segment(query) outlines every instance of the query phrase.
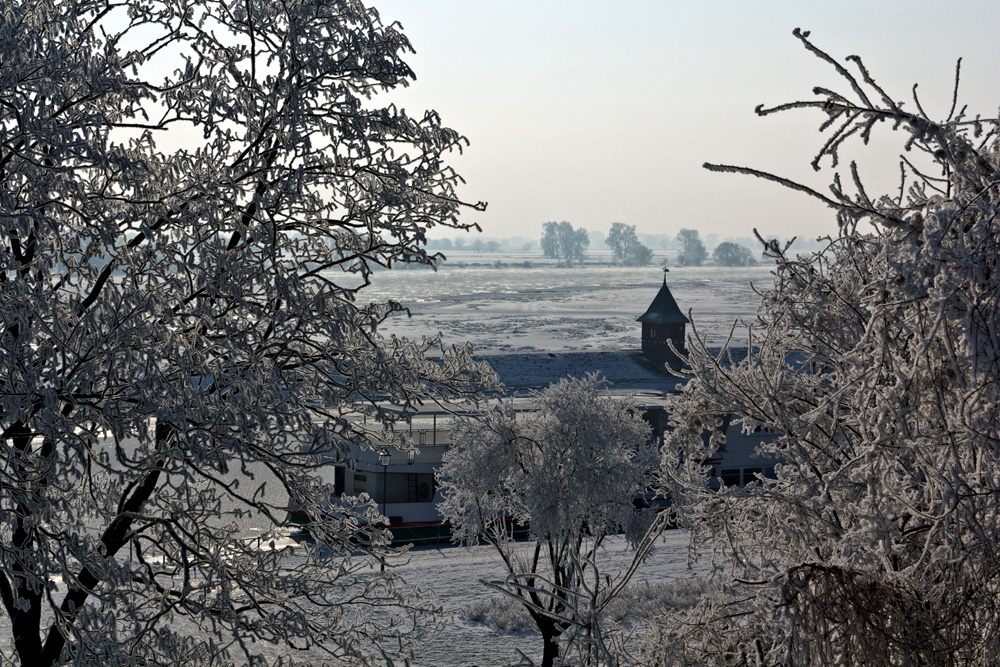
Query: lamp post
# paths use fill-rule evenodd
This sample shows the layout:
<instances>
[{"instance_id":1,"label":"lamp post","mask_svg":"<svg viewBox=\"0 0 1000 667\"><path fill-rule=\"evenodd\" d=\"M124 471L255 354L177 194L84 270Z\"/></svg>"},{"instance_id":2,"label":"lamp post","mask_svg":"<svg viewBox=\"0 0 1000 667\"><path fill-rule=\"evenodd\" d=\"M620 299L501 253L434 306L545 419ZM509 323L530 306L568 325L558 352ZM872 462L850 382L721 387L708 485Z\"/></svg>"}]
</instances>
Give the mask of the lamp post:
<instances>
[{"instance_id":1,"label":"lamp post","mask_svg":"<svg viewBox=\"0 0 1000 667\"><path fill-rule=\"evenodd\" d=\"M378 452L378 462L383 468L382 497L383 495L383 514L386 518L387 524L387 528L391 523L388 517L387 510L387 467L391 461L391 456L387 450L383 449ZM385 572L385 563L384 556L380 558L380 571Z\"/></svg>"},{"instance_id":2,"label":"lamp post","mask_svg":"<svg viewBox=\"0 0 1000 667\"><path fill-rule=\"evenodd\" d=\"M383 481L382 485L383 507L383 514L388 520L387 509L387 467L391 461L391 456L387 450L384 449L379 451L378 459L379 463L383 468Z\"/></svg>"}]
</instances>

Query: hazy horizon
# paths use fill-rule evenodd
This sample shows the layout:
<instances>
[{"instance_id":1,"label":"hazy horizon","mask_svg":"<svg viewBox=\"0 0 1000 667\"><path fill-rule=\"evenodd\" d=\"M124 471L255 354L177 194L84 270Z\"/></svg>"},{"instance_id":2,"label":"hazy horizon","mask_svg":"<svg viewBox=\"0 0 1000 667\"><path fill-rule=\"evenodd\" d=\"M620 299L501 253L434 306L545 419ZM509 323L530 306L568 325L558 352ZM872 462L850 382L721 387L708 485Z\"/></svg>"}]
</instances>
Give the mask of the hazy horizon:
<instances>
[{"instance_id":1,"label":"hazy horizon","mask_svg":"<svg viewBox=\"0 0 1000 667\"><path fill-rule=\"evenodd\" d=\"M485 236L539 236L542 222L566 220L589 230L606 230L613 221L634 224L640 233L676 233L682 226L733 237L751 236L754 226L769 235L815 237L835 231L834 213L801 194L752 178L706 172L701 166L705 161L751 166L797 179L825 192L833 173L828 164L816 175L809 163L825 139L816 131L825 116L817 112L792 112L759 118L753 107L811 99L814 85L846 90L831 66L807 52L791 33L797 27L811 31L811 40L845 66L844 57L856 53L893 98L913 107L911 86L919 81L921 102L933 117L948 115L956 60L963 56L960 101L976 114L995 115L998 110L1000 70L994 32L1000 21L1000 3L961 0L944 5L927 0L904 3L828 3L766 2L667 3L650 0L628 0L613 7L592 0L500 3L380 0L374 3L385 23L400 22L417 52L408 59L418 78L408 89L384 96L415 114L435 108L446 124L470 138L470 148L450 161L468 183L458 192L465 201L489 201L487 212L465 211L462 222L479 222ZM898 187L898 152L904 140L882 124L868 150L854 142L840 168L856 157L871 191L886 192ZM454 236L451 229L431 236Z\"/></svg>"}]
</instances>

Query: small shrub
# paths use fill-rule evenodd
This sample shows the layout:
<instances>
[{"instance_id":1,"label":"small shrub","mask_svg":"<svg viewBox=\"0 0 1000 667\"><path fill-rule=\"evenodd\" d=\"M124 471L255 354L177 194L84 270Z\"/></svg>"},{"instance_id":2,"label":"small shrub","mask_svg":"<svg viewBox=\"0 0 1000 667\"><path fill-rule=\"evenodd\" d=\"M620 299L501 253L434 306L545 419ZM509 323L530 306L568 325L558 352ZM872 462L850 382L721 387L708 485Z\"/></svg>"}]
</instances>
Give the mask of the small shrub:
<instances>
[{"instance_id":1,"label":"small shrub","mask_svg":"<svg viewBox=\"0 0 1000 667\"><path fill-rule=\"evenodd\" d=\"M522 604L507 596L501 595L475 601L472 605L460 612L460 616L467 622L472 623L486 625L500 632L515 634L537 632L537 627Z\"/></svg>"},{"instance_id":2,"label":"small shrub","mask_svg":"<svg viewBox=\"0 0 1000 667\"><path fill-rule=\"evenodd\" d=\"M605 618L610 622L632 625L642 623L667 613L687 609L695 605L701 600L707 589L707 583L701 579L691 579L654 583L646 582L627 587L611 603L605 612ZM517 634L537 632L537 627L521 603L508 596L500 595L474 602L459 613L466 622L485 625L499 632Z\"/></svg>"}]
</instances>

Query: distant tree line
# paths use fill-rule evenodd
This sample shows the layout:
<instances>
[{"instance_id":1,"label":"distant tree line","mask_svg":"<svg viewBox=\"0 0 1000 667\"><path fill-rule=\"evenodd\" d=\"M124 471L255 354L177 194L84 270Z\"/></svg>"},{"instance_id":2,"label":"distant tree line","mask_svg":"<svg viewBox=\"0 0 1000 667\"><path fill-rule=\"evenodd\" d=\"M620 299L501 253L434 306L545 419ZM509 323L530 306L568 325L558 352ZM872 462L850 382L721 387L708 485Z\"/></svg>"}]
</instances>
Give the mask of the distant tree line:
<instances>
[{"instance_id":1,"label":"distant tree line","mask_svg":"<svg viewBox=\"0 0 1000 667\"><path fill-rule=\"evenodd\" d=\"M563 260L568 264L574 261L583 262L586 250L590 244L590 235L585 228L575 228L568 222L548 222L544 224L540 245L544 256L549 258ZM619 222L614 222L604 242L611 251L616 263L629 266L640 266L649 264L652 260L653 252L639 240L635 225L629 225Z\"/></svg>"},{"instance_id":2,"label":"distant tree line","mask_svg":"<svg viewBox=\"0 0 1000 667\"><path fill-rule=\"evenodd\" d=\"M475 239L472 244L471 249L475 252L480 252L495 253L501 251L501 246L499 242L495 240L484 241L483 239Z\"/></svg>"},{"instance_id":3,"label":"distant tree line","mask_svg":"<svg viewBox=\"0 0 1000 667\"><path fill-rule=\"evenodd\" d=\"M506 238L477 238L469 242L465 236L457 236L453 238L446 237L435 239L428 239L426 246L428 250L442 251L457 250L470 250L474 252L496 253L503 251L518 251L529 252L537 248L537 241L518 236Z\"/></svg>"},{"instance_id":4,"label":"distant tree line","mask_svg":"<svg viewBox=\"0 0 1000 667\"><path fill-rule=\"evenodd\" d=\"M680 229L677 239L680 250L677 259L679 266L699 266L708 258L708 252L702 242L698 231L693 229ZM718 266L752 266L757 263L753 251L747 247L738 243L730 241L725 241L715 246L712 256L714 263Z\"/></svg>"},{"instance_id":5,"label":"distant tree line","mask_svg":"<svg viewBox=\"0 0 1000 667\"><path fill-rule=\"evenodd\" d=\"M651 248L676 251L684 254L685 261L694 261L690 265L699 265L710 258L718 266L750 266L760 261L761 241L748 236L720 238L716 233L701 234L696 230L683 230L678 235L638 233L635 226L617 222L612 224L611 231L605 236L596 231L588 231L590 249L604 245L610 250L616 263L629 266L647 265L653 261ZM426 245L427 250L442 251L457 250L493 253L505 251L510 252L530 252L538 250L540 242L523 236L501 237L484 237L470 240L468 236L429 238ZM809 252L823 250L824 239L802 238L787 239L776 235L766 235L765 240L775 242L782 247L791 240L791 250L801 252ZM697 251L697 244L692 244L693 252L684 253L686 240L692 232L697 235L698 241L706 252L699 262L695 261L701 253ZM741 246L743 250L733 250L732 245ZM552 256L557 259L565 258Z\"/></svg>"},{"instance_id":6,"label":"distant tree line","mask_svg":"<svg viewBox=\"0 0 1000 667\"><path fill-rule=\"evenodd\" d=\"M760 257L752 248L760 246L760 241L748 237L730 238L718 243L718 235L713 233L705 235L704 242L698 229L682 228L676 236L637 234L636 225L614 222L605 238L597 232L589 232L582 227L574 228L570 222L544 222L540 243L518 236L507 238L477 238L470 241L464 236L427 240L428 250L462 250L480 253L495 253L503 251L515 251L530 252L540 246L544 256L569 264L584 261L588 249L594 241L599 245L603 242L611 252L614 263L623 266L645 266L653 262L653 250L642 241L658 242L661 248L676 249L678 266L700 266L710 259L717 266L735 267L756 265ZM802 250L818 247L819 241L797 241L794 248ZM780 237L772 237L778 244L784 244Z\"/></svg>"}]
</instances>

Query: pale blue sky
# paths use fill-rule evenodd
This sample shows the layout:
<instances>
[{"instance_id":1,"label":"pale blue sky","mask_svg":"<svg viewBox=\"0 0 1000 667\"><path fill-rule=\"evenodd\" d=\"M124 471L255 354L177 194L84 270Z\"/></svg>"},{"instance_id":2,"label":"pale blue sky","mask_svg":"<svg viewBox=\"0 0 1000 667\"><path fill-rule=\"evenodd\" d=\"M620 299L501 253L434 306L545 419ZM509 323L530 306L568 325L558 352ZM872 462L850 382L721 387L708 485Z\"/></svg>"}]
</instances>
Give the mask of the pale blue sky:
<instances>
[{"instance_id":1,"label":"pale blue sky","mask_svg":"<svg viewBox=\"0 0 1000 667\"><path fill-rule=\"evenodd\" d=\"M707 173L699 166L706 161L741 164L774 171L825 188L831 173L812 174L809 163L822 141L816 130L822 119L818 113L798 112L758 119L753 107L810 98L813 85L840 85L830 67L806 52L790 33L795 26L812 31L812 41L838 59L854 53L862 56L874 76L897 99L910 100L909 86L919 81L922 101L930 113L947 114L956 59L963 56L962 101L985 115L996 115L1000 99L1000 1L953 1L703 2L560 0L372 0L386 22L399 21L418 52L408 59L419 77L413 87L392 98L410 111L437 108L446 123L468 136L472 147L453 163L469 183L461 193L467 201L488 200L486 214L465 213L465 221L479 220L486 236L538 236L542 222L561 219L595 230L606 230L615 220L635 225L644 233L674 233L683 226L725 236L747 236L754 225L770 234L816 236L833 230L833 213L778 186L744 177ZM887 189L898 183L894 153L876 148L871 156L858 155L864 173Z\"/></svg>"}]
</instances>

